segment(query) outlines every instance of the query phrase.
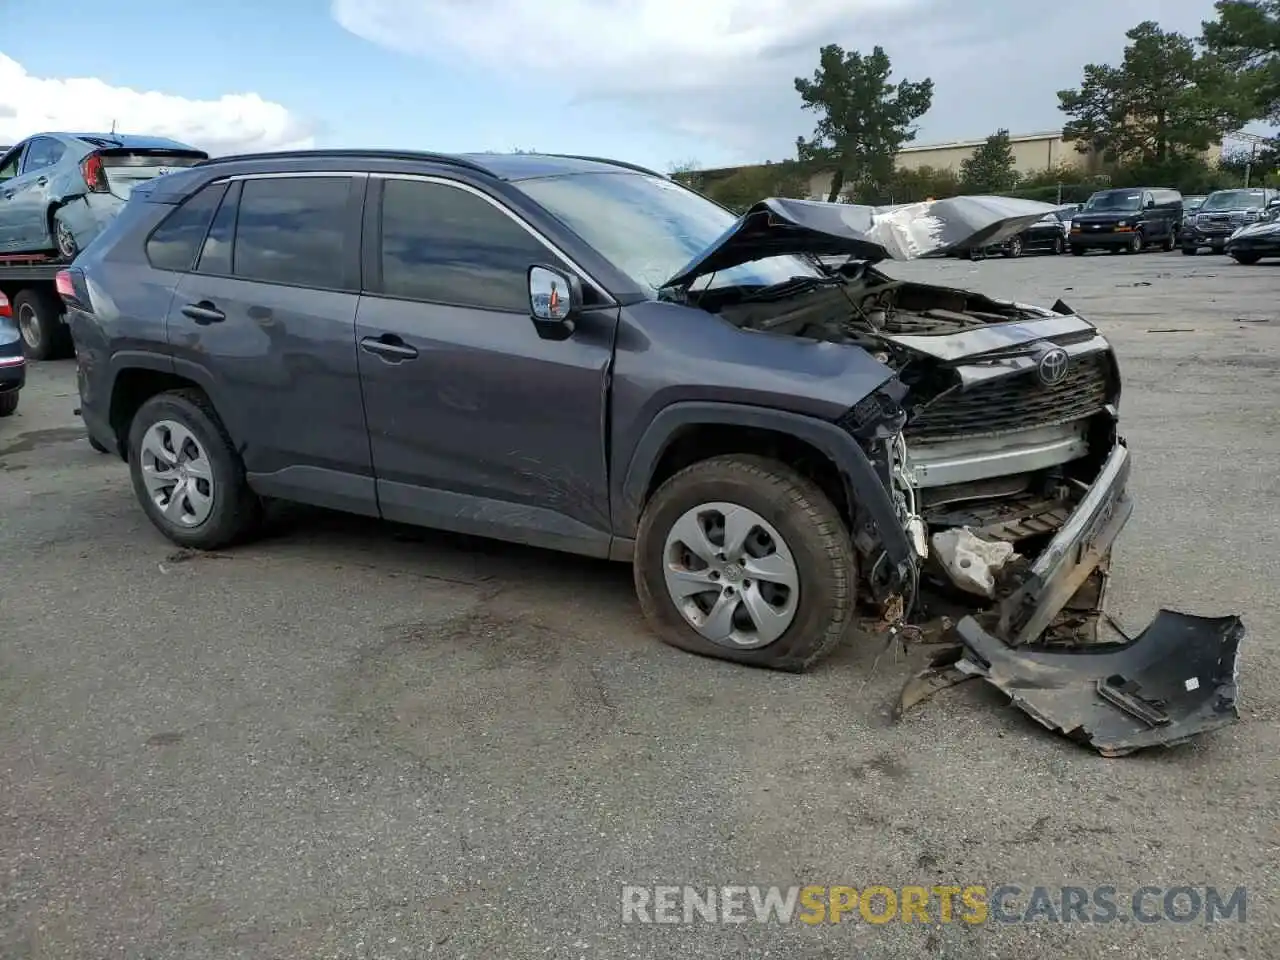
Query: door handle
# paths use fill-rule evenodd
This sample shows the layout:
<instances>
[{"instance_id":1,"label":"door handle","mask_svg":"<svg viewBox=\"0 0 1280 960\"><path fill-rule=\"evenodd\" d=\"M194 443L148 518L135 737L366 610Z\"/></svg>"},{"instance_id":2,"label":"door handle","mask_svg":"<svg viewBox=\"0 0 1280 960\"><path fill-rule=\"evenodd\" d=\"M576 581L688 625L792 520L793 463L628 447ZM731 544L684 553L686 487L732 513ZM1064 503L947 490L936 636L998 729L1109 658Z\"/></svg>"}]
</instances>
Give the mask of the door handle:
<instances>
[{"instance_id":1,"label":"door handle","mask_svg":"<svg viewBox=\"0 0 1280 960\"><path fill-rule=\"evenodd\" d=\"M418 350L410 345L406 344L401 338L393 334L384 334L379 337L366 337L360 340L360 348L391 363L414 359L418 356Z\"/></svg>"},{"instance_id":2,"label":"door handle","mask_svg":"<svg viewBox=\"0 0 1280 960\"><path fill-rule=\"evenodd\" d=\"M197 324L204 325L225 321L225 314L208 301L202 301L195 304L188 304L181 308L181 313L194 320Z\"/></svg>"},{"instance_id":3,"label":"door handle","mask_svg":"<svg viewBox=\"0 0 1280 960\"><path fill-rule=\"evenodd\" d=\"M39 186L45 186L49 183L47 177L41 177L35 179L35 184Z\"/></svg>"}]
</instances>

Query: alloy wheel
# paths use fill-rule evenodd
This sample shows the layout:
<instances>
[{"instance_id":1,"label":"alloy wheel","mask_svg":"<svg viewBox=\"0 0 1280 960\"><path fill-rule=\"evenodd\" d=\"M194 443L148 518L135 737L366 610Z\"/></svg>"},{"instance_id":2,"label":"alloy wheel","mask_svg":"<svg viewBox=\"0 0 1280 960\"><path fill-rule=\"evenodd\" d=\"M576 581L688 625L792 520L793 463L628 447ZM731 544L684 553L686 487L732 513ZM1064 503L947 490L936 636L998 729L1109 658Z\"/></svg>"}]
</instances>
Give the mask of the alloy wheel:
<instances>
[{"instance_id":1,"label":"alloy wheel","mask_svg":"<svg viewBox=\"0 0 1280 960\"><path fill-rule=\"evenodd\" d=\"M213 509L215 492L212 466L206 452L189 428L173 420L161 420L151 425L143 436L140 446L140 465L143 482L152 501L166 519L177 527L195 527L207 520Z\"/></svg>"},{"instance_id":2,"label":"alloy wheel","mask_svg":"<svg viewBox=\"0 0 1280 960\"><path fill-rule=\"evenodd\" d=\"M43 342L42 330L34 307L28 303L23 303L18 307L17 322L22 339L27 348L28 352L34 354L39 353Z\"/></svg>"},{"instance_id":3,"label":"alloy wheel","mask_svg":"<svg viewBox=\"0 0 1280 960\"><path fill-rule=\"evenodd\" d=\"M66 260L73 260L79 251L74 237L67 225L60 220L55 220L54 227L57 250L61 257Z\"/></svg>"},{"instance_id":4,"label":"alloy wheel","mask_svg":"<svg viewBox=\"0 0 1280 960\"><path fill-rule=\"evenodd\" d=\"M669 597L686 622L712 644L739 649L764 647L780 638L795 618L800 598L800 574L793 555L777 529L753 510L729 502L704 503L685 512L670 529L664 544L664 575Z\"/></svg>"}]
</instances>

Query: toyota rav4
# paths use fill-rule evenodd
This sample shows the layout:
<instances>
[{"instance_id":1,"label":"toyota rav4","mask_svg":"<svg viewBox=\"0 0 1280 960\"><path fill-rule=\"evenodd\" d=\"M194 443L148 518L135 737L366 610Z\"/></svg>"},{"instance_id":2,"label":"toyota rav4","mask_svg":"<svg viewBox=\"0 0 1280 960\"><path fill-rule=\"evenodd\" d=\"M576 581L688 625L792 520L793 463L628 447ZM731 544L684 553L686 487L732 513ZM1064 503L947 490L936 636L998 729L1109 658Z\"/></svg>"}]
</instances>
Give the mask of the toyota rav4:
<instances>
[{"instance_id":1,"label":"toyota rav4","mask_svg":"<svg viewBox=\"0 0 1280 960\"><path fill-rule=\"evenodd\" d=\"M220 548L252 533L271 497L633 563L641 610L660 638L688 651L766 667L801 671L867 623L895 633L953 621L963 656L947 665L993 682L1039 720L1114 753L1181 738L1234 720L1237 619L1203 620L1166 612L1137 640L1114 644L1096 632L1111 546L1130 513L1128 450L1116 431L1120 385L1115 355L1098 329L1060 302L1049 310L955 289L893 279L874 264L1004 241L1053 209L1043 204L978 196L887 209L771 199L739 218L661 175L617 162L559 156L439 155L344 150L222 158L137 186L125 210L59 280L77 349L82 416L93 440L126 458L140 505L166 537L189 548Z\"/></svg>"}]
</instances>

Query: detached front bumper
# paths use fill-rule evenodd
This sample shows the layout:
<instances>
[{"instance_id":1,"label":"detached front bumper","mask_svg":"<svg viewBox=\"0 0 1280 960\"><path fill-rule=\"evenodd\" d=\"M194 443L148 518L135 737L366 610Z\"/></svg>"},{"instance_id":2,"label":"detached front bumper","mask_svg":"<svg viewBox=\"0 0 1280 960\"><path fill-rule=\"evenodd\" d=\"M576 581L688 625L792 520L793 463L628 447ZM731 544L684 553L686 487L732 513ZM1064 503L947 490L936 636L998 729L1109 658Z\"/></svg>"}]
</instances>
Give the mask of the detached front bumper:
<instances>
[{"instance_id":1,"label":"detached front bumper","mask_svg":"<svg viewBox=\"0 0 1280 960\"><path fill-rule=\"evenodd\" d=\"M1090 643L1067 647L1045 645L1043 638L1051 623L1075 600L1092 576L1105 576L1112 547L1134 508L1127 489L1131 461L1126 445L1118 440L1087 493L1025 575L1018 587L992 611L962 618L954 629L962 646L943 655L905 686L898 713L939 690L969 678L982 678L1011 697L1013 704L1045 726L1091 745L1106 756L1119 756L1153 745L1171 745L1237 721L1237 656L1244 629L1239 618L1202 619L1164 610L1139 636L1124 643Z\"/></svg>"}]
</instances>

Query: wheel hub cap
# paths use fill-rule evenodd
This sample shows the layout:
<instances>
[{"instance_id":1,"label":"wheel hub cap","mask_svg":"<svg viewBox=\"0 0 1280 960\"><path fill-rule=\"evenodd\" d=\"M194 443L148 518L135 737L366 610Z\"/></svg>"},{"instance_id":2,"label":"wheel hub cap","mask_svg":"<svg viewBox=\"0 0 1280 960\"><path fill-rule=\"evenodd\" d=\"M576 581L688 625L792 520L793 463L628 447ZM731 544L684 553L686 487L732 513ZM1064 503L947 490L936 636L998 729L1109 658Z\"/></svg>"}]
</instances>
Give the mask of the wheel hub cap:
<instances>
[{"instance_id":1,"label":"wheel hub cap","mask_svg":"<svg viewBox=\"0 0 1280 960\"><path fill-rule=\"evenodd\" d=\"M139 461L143 483L150 498L166 519L178 526L195 527L207 520L214 507L214 488L212 466L204 449L188 428L176 421L165 420L154 423L145 433L140 446Z\"/></svg>"},{"instance_id":2,"label":"wheel hub cap","mask_svg":"<svg viewBox=\"0 0 1280 960\"><path fill-rule=\"evenodd\" d=\"M777 529L751 509L725 502L712 502L694 507L679 518L668 534L664 547L664 576L670 599L686 621L708 641L731 648L748 649L766 646L780 638L794 620L800 597L799 571L790 550Z\"/></svg>"}]
</instances>

